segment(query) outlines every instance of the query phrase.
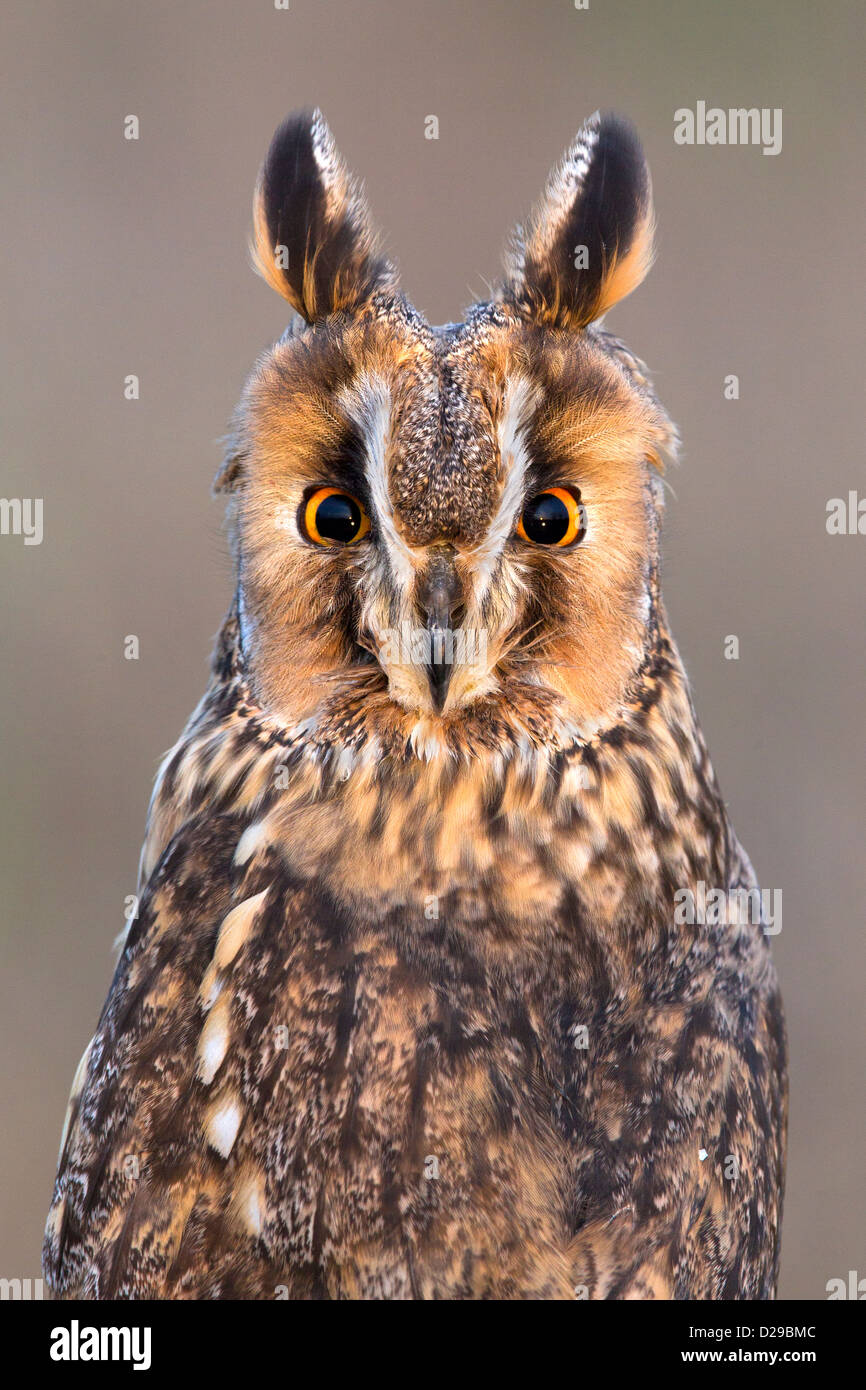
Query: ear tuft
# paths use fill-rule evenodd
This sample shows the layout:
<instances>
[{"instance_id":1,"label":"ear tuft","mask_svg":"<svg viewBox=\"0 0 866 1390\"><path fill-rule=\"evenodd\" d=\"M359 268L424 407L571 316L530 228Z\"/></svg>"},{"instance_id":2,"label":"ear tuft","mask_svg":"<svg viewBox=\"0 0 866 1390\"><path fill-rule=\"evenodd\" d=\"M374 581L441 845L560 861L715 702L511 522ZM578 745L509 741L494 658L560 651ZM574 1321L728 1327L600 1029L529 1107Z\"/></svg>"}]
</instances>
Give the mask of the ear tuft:
<instances>
[{"instance_id":1,"label":"ear tuft","mask_svg":"<svg viewBox=\"0 0 866 1390\"><path fill-rule=\"evenodd\" d=\"M629 123L615 116L596 114L587 120L558 166L553 170L543 196L525 228L516 231L507 264L507 279L498 296L530 318L565 328L579 329L594 321L641 283L652 263L654 226L650 174L636 133Z\"/></svg>"},{"instance_id":2,"label":"ear tuft","mask_svg":"<svg viewBox=\"0 0 866 1390\"><path fill-rule=\"evenodd\" d=\"M345 167L320 110L293 113L276 131L258 178L254 201L253 259L258 273L310 323L338 311L353 312L363 306L379 288L396 287L396 273L380 252L361 189Z\"/></svg>"}]
</instances>

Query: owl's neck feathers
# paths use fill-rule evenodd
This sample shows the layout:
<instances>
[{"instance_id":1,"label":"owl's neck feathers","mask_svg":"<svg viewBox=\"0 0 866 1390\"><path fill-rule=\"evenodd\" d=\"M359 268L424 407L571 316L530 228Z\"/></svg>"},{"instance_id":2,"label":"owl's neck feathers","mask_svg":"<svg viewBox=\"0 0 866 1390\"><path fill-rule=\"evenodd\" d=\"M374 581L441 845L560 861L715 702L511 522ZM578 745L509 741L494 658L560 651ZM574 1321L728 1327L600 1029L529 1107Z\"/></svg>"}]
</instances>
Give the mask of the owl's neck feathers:
<instances>
[{"instance_id":1,"label":"owl's neck feathers","mask_svg":"<svg viewBox=\"0 0 866 1390\"><path fill-rule=\"evenodd\" d=\"M435 894L450 882L472 884L510 858L560 857L583 886L590 870L601 873L599 894L610 894L610 864L636 862L645 881L689 882L695 873L722 874L728 850L724 808L694 715L687 682L677 651L661 620L628 698L609 727L584 736L537 687L527 687L520 707L437 731L390 705L391 724L371 722L365 699L331 707L326 717L292 729L258 706L247 685L235 614L228 615L215 652L213 681L184 733L164 761L153 793L141 866L142 887L180 825L200 814L233 816L246 843L274 847L313 874L326 862L338 888L349 892L360 871L379 894ZM524 896L535 899L531 886L525 883L512 894L517 914ZM716 811L714 830L707 832L709 806Z\"/></svg>"}]
</instances>

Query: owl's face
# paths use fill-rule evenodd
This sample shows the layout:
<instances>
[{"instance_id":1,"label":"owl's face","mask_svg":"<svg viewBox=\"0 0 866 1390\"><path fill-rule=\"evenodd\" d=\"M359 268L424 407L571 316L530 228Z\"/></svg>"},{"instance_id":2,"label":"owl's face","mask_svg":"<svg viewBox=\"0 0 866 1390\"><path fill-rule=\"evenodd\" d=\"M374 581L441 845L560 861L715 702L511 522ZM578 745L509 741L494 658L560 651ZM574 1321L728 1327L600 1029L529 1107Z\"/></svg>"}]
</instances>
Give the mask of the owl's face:
<instances>
[{"instance_id":1,"label":"owl's face","mask_svg":"<svg viewBox=\"0 0 866 1390\"><path fill-rule=\"evenodd\" d=\"M375 247L358 191L346 175L321 116L294 117L277 132L257 188L255 250L260 270L306 320L262 358L246 388L220 485L233 493L233 534L239 569L238 605L244 661L256 700L283 720L334 730L401 728L408 734L516 723L549 738L558 726L587 734L613 720L646 656L655 616L660 453L674 442L671 427L629 352L592 324L642 278L649 262L652 217L647 169L630 129L613 120L588 122L554 175L526 233L516 236L507 279L494 302L473 308L464 324L432 329L410 306Z\"/></svg>"}]
</instances>

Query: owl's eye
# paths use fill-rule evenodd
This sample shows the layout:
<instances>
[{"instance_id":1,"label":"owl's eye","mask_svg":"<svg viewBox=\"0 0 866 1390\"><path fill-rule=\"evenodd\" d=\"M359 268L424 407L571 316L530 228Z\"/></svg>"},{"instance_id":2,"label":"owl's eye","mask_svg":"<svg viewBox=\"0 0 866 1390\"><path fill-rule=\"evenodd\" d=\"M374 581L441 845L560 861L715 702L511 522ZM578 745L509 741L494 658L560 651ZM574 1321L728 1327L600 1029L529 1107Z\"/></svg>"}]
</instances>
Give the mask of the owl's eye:
<instances>
[{"instance_id":1,"label":"owl's eye","mask_svg":"<svg viewBox=\"0 0 866 1390\"><path fill-rule=\"evenodd\" d=\"M579 543L584 537L586 528L585 510L581 502L579 490L555 487L543 491L530 498L525 505L517 527L517 534L523 539L540 545L564 547Z\"/></svg>"},{"instance_id":2,"label":"owl's eye","mask_svg":"<svg viewBox=\"0 0 866 1390\"><path fill-rule=\"evenodd\" d=\"M349 545L359 540L370 530L369 516L362 506L353 496L334 487L321 487L312 493L302 508L302 529L309 539L320 545Z\"/></svg>"}]
</instances>

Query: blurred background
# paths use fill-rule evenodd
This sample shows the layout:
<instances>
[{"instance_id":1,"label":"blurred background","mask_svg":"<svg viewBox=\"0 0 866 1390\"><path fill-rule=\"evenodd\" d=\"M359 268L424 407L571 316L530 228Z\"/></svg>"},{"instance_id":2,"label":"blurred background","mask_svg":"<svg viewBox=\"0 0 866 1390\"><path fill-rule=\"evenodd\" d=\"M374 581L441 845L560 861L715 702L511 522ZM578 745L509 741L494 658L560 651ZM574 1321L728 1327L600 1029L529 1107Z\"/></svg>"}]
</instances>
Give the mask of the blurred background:
<instances>
[{"instance_id":1,"label":"blurred background","mask_svg":"<svg viewBox=\"0 0 866 1390\"><path fill-rule=\"evenodd\" d=\"M0 1276L35 1277L69 1085L107 992L126 895L133 893L150 781L204 687L211 641L232 589L218 503L208 497L229 415L254 357L284 329L287 308L249 269L246 248L254 176L276 123L294 106L320 104L350 165L359 172L409 293L434 323L455 319L497 274L503 242L586 114L613 107L637 123L652 167L660 235L658 261L647 283L607 321L647 362L684 439L683 465L669 474L664 591L722 787L764 887L783 891L783 930L773 943L786 1001L791 1050L791 1127L780 1297L824 1298L828 1279L866 1270L866 1107L864 1103L864 579L866 536L827 534L827 501L866 489L862 444L863 6L802 0L591 1L587 11L568 0L294 0L282 11L269 0L167 0L119 6L115 0L8 0L3 9L4 227L1 495L44 499L43 544L0 535L3 818L0 1151ZM783 151L674 144L674 110L696 106L783 108ZM127 375L140 377L140 400L123 398ZM139 638L140 660L124 660L124 637ZM725 637L739 637L740 660L725 660ZM724 399L727 375L739 376L740 399ZM139 117L140 139L124 139L126 116ZM426 116L439 117L439 140L424 139Z\"/></svg>"}]
</instances>

